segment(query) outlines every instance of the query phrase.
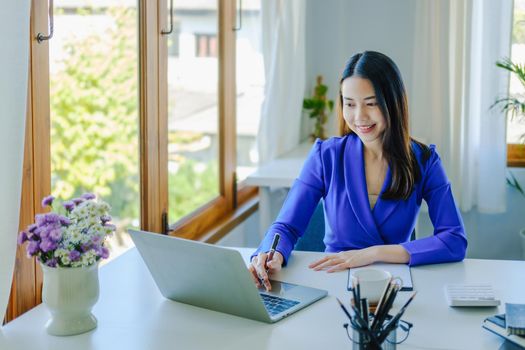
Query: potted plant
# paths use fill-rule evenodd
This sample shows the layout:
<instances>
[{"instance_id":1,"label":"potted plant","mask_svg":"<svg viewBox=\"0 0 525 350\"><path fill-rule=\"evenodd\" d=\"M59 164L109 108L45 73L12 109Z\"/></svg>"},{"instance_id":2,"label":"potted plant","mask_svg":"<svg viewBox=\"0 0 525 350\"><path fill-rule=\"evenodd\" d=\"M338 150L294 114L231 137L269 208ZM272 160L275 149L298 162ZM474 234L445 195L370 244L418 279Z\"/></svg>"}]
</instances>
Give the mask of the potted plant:
<instances>
[{"instance_id":1,"label":"potted plant","mask_svg":"<svg viewBox=\"0 0 525 350\"><path fill-rule=\"evenodd\" d=\"M317 138L326 139L326 136L324 126L328 118L328 114L332 112L334 104L333 100L328 100L326 96L328 89L328 87L322 83L323 77L319 75L316 80L316 85L314 89L314 95L310 98L305 98L303 101L303 109L309 112L309 117L315 120L314 128L311 135L310 135L313 141Z\"/></svg>"},{"instance_id":2,"label":"potted plant","mask_svg":"<svg viewBox=\"0 0 525 350\"><path fill-rule=\"evenodd\" d=\"M62 203L61 207L53 208L54 196L49 196L43 199L42 206L52 208L51 212L44 214L37 214L35 218L36 222L20 233L18 239L18 244L26 244L27 257L36 257L40 263L43 273L43 282L42 299L52 316L46 325L46 329L49 334L62 336L84 333L96 327L97 321L91 310L98 299L99 294L98 273L98 264L99 260L108 258L109 252L105 242L108 237L115 231L116 227L110 223L109 205L102 201L95 201L95 194L85 193L81 197Z\"/></svg>"},{"instance_id":3,"label":"potted plant","mask_svg":"<svg viewBox=\"0 0 525 350\"><path fill-rule=\"evenodd\" d=\"M497 106L501 108L501 111L506 113L511 119L525 125L525 94L508 94L508 95L497 99L491 107L492 108ZM496 66L509 72L516 77L523 87L525 88L525 65L513 62L509 57L496 62ZM516 189L525 197L525 192L524 190L512 172L509 172L509 177L507 177L507 184ZM521 134L519 138L520 143L513 146L514 153L522 158L525 153L525 134ZM525 260L525 228L520 230L520 236L522 244L522 256Z\"/></svg>"}]
</instances>

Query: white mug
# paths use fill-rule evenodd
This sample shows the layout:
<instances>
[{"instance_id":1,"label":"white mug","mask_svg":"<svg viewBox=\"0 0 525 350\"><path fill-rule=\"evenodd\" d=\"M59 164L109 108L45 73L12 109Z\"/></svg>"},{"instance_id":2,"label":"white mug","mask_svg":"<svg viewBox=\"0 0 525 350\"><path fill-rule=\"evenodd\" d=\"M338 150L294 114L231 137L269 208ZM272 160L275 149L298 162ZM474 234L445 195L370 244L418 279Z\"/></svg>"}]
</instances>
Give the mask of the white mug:
<instances>
[{"instance_id":1,"label":"white mug","mask_svg":"<svg viewBox=\"0 0 525 350\"><path fill-rule=\"evenodd\" d=\"M369 303L378 303L388 283L392 278L390 272L381 269L373 268L363 268L353 272L352 277L354 281L354 286L357 279L359 280L360 290L360 298L367 298ZM400 280L399 282L402 286L402 280L398 277L394 279Z\"/></svg>"}]
</instances>

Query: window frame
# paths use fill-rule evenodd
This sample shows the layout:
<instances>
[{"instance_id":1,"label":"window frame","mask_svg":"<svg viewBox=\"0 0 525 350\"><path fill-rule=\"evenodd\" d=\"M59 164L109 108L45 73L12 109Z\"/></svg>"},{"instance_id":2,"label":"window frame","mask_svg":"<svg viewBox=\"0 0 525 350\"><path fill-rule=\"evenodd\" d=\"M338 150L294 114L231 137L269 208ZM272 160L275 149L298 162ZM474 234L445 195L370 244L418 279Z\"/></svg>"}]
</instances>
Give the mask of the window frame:
<instances>
[{"instance_id":1,"label":"window frame","mask_svg":"<svg viewBox=\"0 0 525 350\"><path fill-rule=\"evenodd\" d=\"M507 166L510 167L525 167L525 144L508 143L507 146Z\"/></svg>"}]
</instances>

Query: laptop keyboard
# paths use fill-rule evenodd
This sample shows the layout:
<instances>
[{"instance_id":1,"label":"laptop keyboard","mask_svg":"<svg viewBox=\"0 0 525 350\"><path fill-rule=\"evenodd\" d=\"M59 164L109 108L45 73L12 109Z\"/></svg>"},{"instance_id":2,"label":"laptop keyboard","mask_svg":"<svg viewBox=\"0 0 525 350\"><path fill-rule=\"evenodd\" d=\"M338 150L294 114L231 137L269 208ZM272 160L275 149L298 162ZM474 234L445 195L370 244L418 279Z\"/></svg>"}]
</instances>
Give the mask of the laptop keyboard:
<instances>
[{"instance_id":1,"label":"laptop keyboard","mask_svg":"<svg viewBox=\"0 0 525 350\"><path fill-rule=\"evenodd\" d=\"M282 312L300 303L294 300L287 299L260 293L265 306L270 315L273 316Z\"/></svg>"}]
</instances>

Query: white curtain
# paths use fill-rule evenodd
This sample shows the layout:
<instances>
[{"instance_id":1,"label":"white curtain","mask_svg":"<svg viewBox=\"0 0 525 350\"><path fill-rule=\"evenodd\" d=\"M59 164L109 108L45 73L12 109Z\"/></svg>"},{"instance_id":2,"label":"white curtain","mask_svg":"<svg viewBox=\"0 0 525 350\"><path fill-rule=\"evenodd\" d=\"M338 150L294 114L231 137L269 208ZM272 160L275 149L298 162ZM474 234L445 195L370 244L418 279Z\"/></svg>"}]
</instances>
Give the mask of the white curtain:
<instances>
[{"instance_id":1,"label":"white curtain","mask_svg":"<svg viewBox=\"0 0 525 350\"><path fill-rule=\"evenodd\" d=\"M304 97L305 83L305 30L306 2L302 0L265 0L261 2L262 26L262 43L265 71L265 96L262 107L258 136L259 163L262 164L290 150L299 144L300 140L302 107L302 101Z\"/></svg>"},{"instance_id":2,"label":"white curtain","mask_svg":"<svg viewBox=\"0 0 525 350\"><path fill-rule=\"evenodd\" d=\"M10 292L14 266L16 249L16 240L19 222L19 213L21 194L21 187L25 122L28 82L30 0L3 0L0 9L0 31L2 38L0 62L0 162L2 170L0 172L0 315L2 320L6 309Z\"/></svg>"},{"instance_id":3,"label":"white curtain","mask_svg":"<svg viewBox=\"0 0 525 350\"><path fill-rule=\"evenodd\" d=\"M466 212L476 207L479 212L496 213L506 211L505 183L506 159L505 118L497 109L489 109L493 102L508 89L508 74L495 66L495 62L504 57L510 57L510 40L512 24L512 0L460 0L438 1L424 0L417 2L416 16L413 93L411 97L412 133L428 143L433 143L437 145L453 187L454 193L461 210Z\"/></svg>"}]
</instances>

